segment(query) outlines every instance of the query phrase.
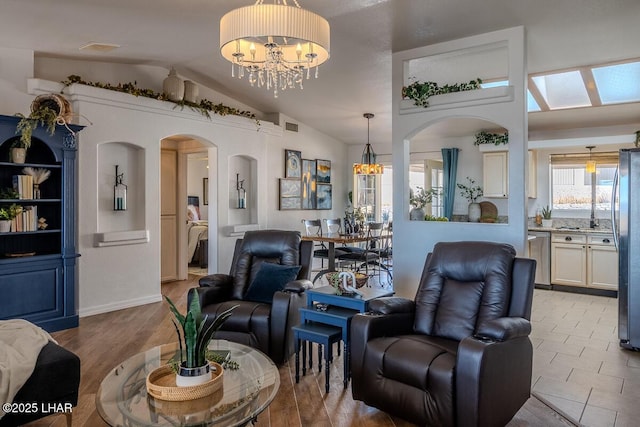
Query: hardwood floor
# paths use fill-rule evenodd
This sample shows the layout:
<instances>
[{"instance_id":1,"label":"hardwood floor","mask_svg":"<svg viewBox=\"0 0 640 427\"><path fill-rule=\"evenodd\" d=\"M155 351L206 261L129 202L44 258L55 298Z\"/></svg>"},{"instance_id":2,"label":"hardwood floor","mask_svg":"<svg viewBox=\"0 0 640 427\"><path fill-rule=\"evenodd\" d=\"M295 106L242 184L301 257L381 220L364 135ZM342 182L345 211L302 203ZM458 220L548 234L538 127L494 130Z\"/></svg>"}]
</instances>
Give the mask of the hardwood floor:
<instances>
[{"instance_id":1,"label":"hardwood floor","mask_svg":"<svg viewBox=\"0 0 640 427\"><path fill-rule=\"evenodd\" d=\"M111 369L128 357L154 346L175 341L175 332L170 322L170 314L165 303L154 303L138 307L82 318L78 328L57 332L52 334L59 344L76 353L81 358L81 378L79 403L73 412L73 427L96 427L106 425L95 409L95 395L102 380ZM324 394L324 374L318 375L315 368L295 384L293 359L279 368L281 384L278 394L267 410L258 417L256 427L305 426L357 426L388 427L413 425L353 400L349 388L345 390L342 385L342 357L337 357L331 367L331 392ZM568 426L572 425L537 399L531 398L508 425L512 427L533 427ZM197 276L190 276L190 280L162 284L162 293L170 297L184 311L186 304L186 293L189 288L197 285ZM62 427L66 425L64 415L53 415L29 424L29 426L49 426Z\"/></svg>"}]
</instances>

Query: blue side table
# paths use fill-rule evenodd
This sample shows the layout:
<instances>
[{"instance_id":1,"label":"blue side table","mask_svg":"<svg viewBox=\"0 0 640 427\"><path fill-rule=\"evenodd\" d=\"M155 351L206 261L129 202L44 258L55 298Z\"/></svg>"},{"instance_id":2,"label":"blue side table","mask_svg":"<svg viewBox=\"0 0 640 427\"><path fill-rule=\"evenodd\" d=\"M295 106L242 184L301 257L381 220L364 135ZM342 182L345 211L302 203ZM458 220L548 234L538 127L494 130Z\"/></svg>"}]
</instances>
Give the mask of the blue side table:
<instances>
[{"instance_id":1,"label":"blue side table","mask_svg":"<svg viewBox=\"0 0 640 427\"><path fill-rule=\"evenodd\" d=\"M344 343L344 387L347 387L350 376L350 354L349 335L350 323L353 316L359 312L368 312L369 302L374 299L387 296L392 296L394 292L388 289L371 288L365 287L359 289L363 295L336 295L335 290L332 286L323 286L323 287L311 289L306 291L307 297L307 307L300 309L301 320L303 323L310 322L320 323L339 327L342 331L342 340ZM312 359L312 353L309 347L309 364L311 367ZM321 310L319 304L324 304L329 306L325 310Z\"/></svg>"}]
</instances>

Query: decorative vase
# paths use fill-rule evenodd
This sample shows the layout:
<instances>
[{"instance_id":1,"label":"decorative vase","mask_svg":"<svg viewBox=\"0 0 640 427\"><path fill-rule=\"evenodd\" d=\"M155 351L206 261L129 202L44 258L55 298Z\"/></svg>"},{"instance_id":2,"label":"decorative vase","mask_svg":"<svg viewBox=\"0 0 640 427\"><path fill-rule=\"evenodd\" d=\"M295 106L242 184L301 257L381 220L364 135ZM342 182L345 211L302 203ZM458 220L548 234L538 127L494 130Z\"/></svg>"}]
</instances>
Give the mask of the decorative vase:
<instances>
[{"instance_id":1,"label":"decorative vase","mask_svg":"<svg viewBox=\"0 0 640 427\"><path fill-rule=\"evenodd\" d=\"M176 385L179 387L184 387L193 386L206 383L212 379L209 362L205 365L200 367L190 368L185 367L181 364L178 369L178 373L176 375Z\"/></svg>"},{"instance_id":2,"label":"decorative vase","mask_svg":"<svg viewBox=\"0 0 640 427\"><path fill-rule=\"evenodd\" d=\"M0 232L10 232L12 220L0 220Z\"/></svg>"},{"instance_id":3,"label":"decorative vase","mask_svg":"<svg viewBox=\"0 0 640 427\"><path fill-rule=\"evenodd\" d=\"M551 219L542 219L542 227L548 228L552 228L553 222L553 220Z\"/></svg>"},{"instance_id":4,"label":"decorative vase","mask_svg":"<svg viewBox=\"0 0 640 427\"><path fill-rule=\"evenodd\" d=\"M410 220L417 221L424 221L425 219L425 212L423 208L422 208L415 207L411 209L410 214Z\"/></svg>"},{"instance_id":5,"label":"decorative vase","mask_svg":"<svg viewBox=\"0 0 640 427\"><path fill-rule=\"evenodd\" d=\"M192 81L188 80L184 80L184 101L195 103L197 102L197 98L199 93L199 89L197 85L197 84Z\"/></svg>"},{"instance_id":6,"label":"decorative vase","mask_svg":"<svg viewBox=\"0 0 640 427\"><path fill-rule=\"evenodd\" d=\"M163 82L163 91L165 95L167 95L168 99L172 101L180 101L184 98L185 86L184 81L178 76L174 68L171 68L168 76Z\"/></svg>"},{"instance_id":7,"label":"decorative vase","mask_svg":"<svg viewBox=\"0 0 640 427\"><path fill-rule=\"evenodd\" d=\"M34 182L33 187L33 199L40 199L41 197L41 192L39 186L39 184L35 184Z\"/></svg>"},{"instance_id":8,"label":"decorative vase","mask_svg":"<svg viewBox=\"0 0 640 427\"><path fill-rule=\"evenodd\" d=\"M471 222L479 222L479 221L481 217L481 208L479 203L473 202L469 204L468 209L468 221Z\"/></svg>"},{"instance_id":9,"label":"decorative vase","mask_svg":"<svg viewBox=\"0 0 640 427\"><path fill-rule=\"evenodd\" d=\"M11 158L13 163L18 163L20 164L25 163L26 157L26 148L16 147L15 147L11 149Z\"/></svg>"}]
</instances>

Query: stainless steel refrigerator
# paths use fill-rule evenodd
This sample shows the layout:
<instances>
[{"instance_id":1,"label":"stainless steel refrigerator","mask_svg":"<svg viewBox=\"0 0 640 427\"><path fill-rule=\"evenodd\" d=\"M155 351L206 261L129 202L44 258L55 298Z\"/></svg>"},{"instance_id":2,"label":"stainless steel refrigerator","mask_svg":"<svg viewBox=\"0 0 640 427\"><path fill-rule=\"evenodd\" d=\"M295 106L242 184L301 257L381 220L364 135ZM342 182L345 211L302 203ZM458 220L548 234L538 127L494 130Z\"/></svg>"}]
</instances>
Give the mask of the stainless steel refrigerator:
<instances>
[{"instance_id":1,"label":"stainless steel refrigerator","mask_svg":"<svg viewBox=\"0 0 640 427\"><path fill-rule=\"evenodd\" d=\"M619 169L617 183L614 179L612 214L614 233L619 249L619 332L620 345L625 348L640 350L640 149L622 149L619 153ZM616 184L619 184L619 218L616 218L615 211Z\"/></svg>"}]
</instances>

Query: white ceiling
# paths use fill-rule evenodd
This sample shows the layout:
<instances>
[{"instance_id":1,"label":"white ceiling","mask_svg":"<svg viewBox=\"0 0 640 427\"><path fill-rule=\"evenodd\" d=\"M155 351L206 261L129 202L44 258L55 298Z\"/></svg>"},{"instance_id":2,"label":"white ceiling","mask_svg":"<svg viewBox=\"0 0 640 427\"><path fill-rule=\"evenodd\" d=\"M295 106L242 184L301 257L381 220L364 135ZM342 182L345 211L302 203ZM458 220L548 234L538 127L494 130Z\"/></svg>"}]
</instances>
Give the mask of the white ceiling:
<instances>
[{"instance_id":1,"label":"white ceiling","mask_svg":"<svg viewBox=\"0 0 640 427\"><path fill-rule=\"evenodd\" d=\"M280 112L349 144L363 144L366 138L366 120L361 116L366 111L377 115L371 122L371 143L383 143L391 141L391 56L393 52L524 24L528 33L528 73L534 73L640 57L639 0L299 0L302 7L324 16L331 24L331 58L320 69L320 79L305 81L304 90L285 91L276 100L270 91L250 87L248 81L230 78L230 64L219 55L219 21L222 15L235 8L252 4L251 0L0 0L0 45L34 50L37 55L175 67L180 73L264 112ZM620 125L639 125L640 109L637 103L625 105L556 112L534 113L529 114L530 131ZM109 53L82 52L77 49L90 42L113 43L123 46Z\"/></svg>"}]
</instances>

